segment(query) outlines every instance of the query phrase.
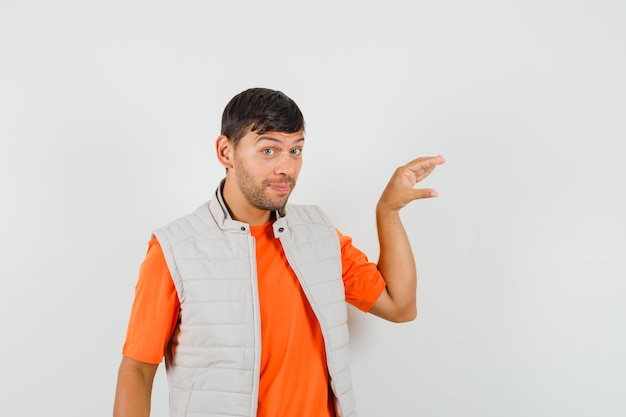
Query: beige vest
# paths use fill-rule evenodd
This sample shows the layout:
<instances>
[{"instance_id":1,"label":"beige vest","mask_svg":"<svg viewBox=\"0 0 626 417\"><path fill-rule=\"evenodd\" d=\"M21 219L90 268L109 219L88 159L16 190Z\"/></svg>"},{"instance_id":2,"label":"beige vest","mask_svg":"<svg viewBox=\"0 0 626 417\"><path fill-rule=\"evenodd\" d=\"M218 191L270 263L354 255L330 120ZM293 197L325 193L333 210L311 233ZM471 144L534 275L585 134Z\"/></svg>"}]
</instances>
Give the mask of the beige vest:
<instances>
[{"instance_id":1,"label":"beige vest","mask_svg":"<svg viewBox=\"0 0 626 417\"><path fill-rule=\"evenodd\" d=\"M215 197L192 213L156 231L155 235L163 250L181 305L179 322L166 353L166 366L170 390L170 416L218 417L225 416L256 417L261 351L260 319L256 267L255 239L251 236L247 224L232 220L218 192ZM283 216L273 223L274 236L280 240L288 261L294 271L319 322L324 340L331 386L336 399L337 416L356 417L349 366L347 317L339 241L335 229L317 206L287 205Z\"/></svg>"}]
</instances>

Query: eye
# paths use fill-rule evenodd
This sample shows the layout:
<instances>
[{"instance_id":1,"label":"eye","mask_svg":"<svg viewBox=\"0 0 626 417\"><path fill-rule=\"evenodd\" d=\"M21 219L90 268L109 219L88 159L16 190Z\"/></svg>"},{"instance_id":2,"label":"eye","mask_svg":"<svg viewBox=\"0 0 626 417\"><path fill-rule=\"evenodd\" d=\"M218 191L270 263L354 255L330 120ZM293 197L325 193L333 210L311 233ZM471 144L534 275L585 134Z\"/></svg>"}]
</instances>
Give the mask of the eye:
<instances>
[{"instance_id":1,"label":"eye","mask_svg":"<svg viewBox=\"0 0 626 417\"><path fill-rule=\"evenodd\" d=\"M271 156L275 154L275 150L270 148L266 148L261 150L262 154L266 156Z\"/></svg>"},{"instance_id":2,"label":"eye","mask_svg":"<svg viewBox=\"0 0 626 417\"><path fill-rule=\"evenodd\" d=\"M301 155L302 151L302 149L300 148L295 148L290 151L290 153L293 155Z\"/></svg>"}]
</instances>

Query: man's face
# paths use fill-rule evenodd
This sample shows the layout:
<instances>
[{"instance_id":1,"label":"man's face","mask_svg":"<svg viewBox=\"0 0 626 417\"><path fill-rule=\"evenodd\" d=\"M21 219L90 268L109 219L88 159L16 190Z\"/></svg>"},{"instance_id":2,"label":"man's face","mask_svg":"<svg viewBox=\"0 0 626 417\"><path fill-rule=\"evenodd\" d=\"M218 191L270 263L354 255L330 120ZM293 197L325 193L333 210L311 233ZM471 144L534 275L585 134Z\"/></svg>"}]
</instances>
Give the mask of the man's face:
<instances>
[{"instance_id":1,"label":"man's face","mask_svg":"<svg viewBox=\"0 0 626 417\"><path fill-rule=\"evenodd\" d=\"M239 189L249 204L254 207L261 210L278 210L284 207L294 187L302 165L302 151L304 144L304 138L303 131L293 133L273 132L267 132L261 135L254 132L248 132L237 144L234 151L234 162L232 172L235 176Z\"/></svg>"}]
</instances>

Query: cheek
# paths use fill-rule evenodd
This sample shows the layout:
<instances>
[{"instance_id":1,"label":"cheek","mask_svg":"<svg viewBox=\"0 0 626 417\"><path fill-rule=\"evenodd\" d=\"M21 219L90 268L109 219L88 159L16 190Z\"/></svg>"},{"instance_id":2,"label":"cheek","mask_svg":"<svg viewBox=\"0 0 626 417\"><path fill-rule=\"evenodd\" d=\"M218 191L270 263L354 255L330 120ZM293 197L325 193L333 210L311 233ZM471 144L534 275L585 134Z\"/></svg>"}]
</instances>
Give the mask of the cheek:
<instances>
[{"instance_id":1,"label":"cheek","mask_svg":"<svg viewBox=\"0 0 626 417\"><path fill-rule=\"evenodd\" d=\"M248 172L254 175L263 175L267 171L271 169L266 162L260 158L256 158L252 157L245 160L243 164Z\"/></svg>"}]
</instances>

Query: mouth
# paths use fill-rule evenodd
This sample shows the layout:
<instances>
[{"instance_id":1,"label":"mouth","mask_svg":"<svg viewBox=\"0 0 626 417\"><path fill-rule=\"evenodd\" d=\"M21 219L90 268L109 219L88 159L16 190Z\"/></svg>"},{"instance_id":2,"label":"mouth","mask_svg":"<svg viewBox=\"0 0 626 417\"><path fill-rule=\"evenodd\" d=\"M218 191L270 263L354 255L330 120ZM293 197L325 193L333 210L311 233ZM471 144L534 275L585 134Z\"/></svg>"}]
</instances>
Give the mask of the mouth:
<instances>
[{"instance_id":1,"label":"mouth","mask_svg":"<svg viewBox=\"0 0 626 417\"><path fill-rule=\"evenodd\" d=\"M271 189L279 193L287 193L291 191L292 185L288 183L271 183L267 186Z\"/></svg>"}]
</instances>

